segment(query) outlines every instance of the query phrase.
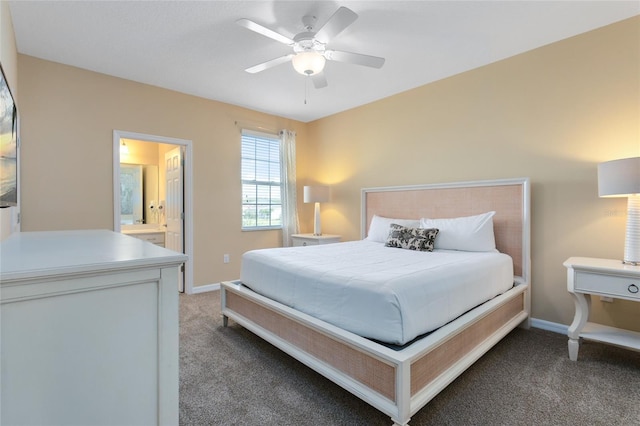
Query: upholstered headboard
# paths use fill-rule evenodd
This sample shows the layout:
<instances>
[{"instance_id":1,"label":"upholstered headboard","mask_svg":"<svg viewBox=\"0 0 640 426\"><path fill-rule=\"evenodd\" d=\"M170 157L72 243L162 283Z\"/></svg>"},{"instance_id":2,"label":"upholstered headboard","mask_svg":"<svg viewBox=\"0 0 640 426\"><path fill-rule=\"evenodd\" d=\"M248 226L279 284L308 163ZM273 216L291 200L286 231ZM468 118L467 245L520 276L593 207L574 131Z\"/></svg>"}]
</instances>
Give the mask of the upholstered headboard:
<instances>
[{"instance_id":1,"label":"upholstered headboard","mask_svg":"<svg viewBox=\"0 0 640 426\"><path fill-rule=\"evenodd\" d=\"M392 218L418 219L423 217L440 218L470 216L492 211L496 212L493 221L497 250L511 256L514 264L514 275L527 284L530 280L530 184L528 178L512 179L391 187L368 188L362 189L362 209L361 234L364 238L374 215Z\"/></svg>"}]
</instances>

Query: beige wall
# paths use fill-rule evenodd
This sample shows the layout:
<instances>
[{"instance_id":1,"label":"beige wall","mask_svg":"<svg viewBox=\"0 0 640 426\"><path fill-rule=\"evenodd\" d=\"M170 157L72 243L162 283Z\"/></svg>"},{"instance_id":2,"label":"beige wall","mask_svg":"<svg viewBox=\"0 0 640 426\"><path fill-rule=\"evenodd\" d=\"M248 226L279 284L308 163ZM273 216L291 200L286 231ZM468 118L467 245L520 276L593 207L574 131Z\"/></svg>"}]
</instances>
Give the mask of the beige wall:
<instances>
[{"instance_id":1,"label":"beige wall","mask_svg":"<svg viewBox=\"0 0 640 426\"><path fill-rule=\"evenodd\" d=\"M320 181L333 185L333 202L323 206L323 230L353 239L359 238L360 188L366 187L530 176L532 183L532 233L533 317L569 325L574 313L573 303L566 290L566 271L562 264L569 256L621 258L623 253L626 206L624 199L600 199L597 195L597 162L640 155L640 17L632 19L563 41L309 124L309 137L318 149L313 173ZM595 300L595 319L640 330L640 311L637 304L616 300L611 305Z\"/></svg>"},{"instance_id":2,"label":"beige wall","mask_svg":"<svg viewBox=\"0 0 640 426\"><path fill-rule=\"evenodd\" d=\"M128 164L139 164L159 166L159 153L160 145L164 145L159 143L140 141L123 138L122 140L128 148L128 154L120 154L120 162Z\"/></svg>"},{"instance_id":3,"label":"beige wall","mask_svg":"<svg viewBox=\"0 0 640 426\"><path fill-rule=\"evenodd\" d=\"M240 133L235 121L277 129L286 128L297 131L298 164L300 183L304 184L308 141L305 124L224 104L18 54L21 96L23 173L22 195L23 231L103 228L113 230L112 133L114 129L132 132L191 140L193 144L194 208L194 285L205 285L239 277L240 254L249 249L280 245L281 231L241 232ZM223 264L223 253L230 253L231 263Z\"/></svg>"},{"instance_id":4,"label":"beige wall","mask_svg":"<svg viewBox=\"0 0 640 426\"><path fill-rule=\"evenodd\" d=\"M0 63L16 103L19 107L18 94L18 83L17 52L13 26L8 3L3 1L0 4ZM9 208L0 209L0 240L9 236L12 232L19 231L19 224L17 219L18 207L11 207Z\"/></svg>"}]
</instances>

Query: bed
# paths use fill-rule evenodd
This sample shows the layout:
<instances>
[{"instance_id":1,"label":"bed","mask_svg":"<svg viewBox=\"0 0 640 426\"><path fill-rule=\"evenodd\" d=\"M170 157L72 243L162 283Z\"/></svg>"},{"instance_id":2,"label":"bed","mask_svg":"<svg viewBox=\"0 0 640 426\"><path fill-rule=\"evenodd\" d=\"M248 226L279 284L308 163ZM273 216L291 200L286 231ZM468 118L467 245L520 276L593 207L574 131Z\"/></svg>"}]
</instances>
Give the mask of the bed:
<instances>
[{"instance_id":1,"label":"bed","mask_svg":"<svg viewBox=\"0 0 640 426\"><path fill-rule=\"evenodd\" d=\"M365 337L332 320L331 315L321 320L322 314L312 311L308 313L292 308L297 304L273 300L263 288L260 294L248 287L241 280L221 283L221 301L224 326L230 318L388 415L396 425L407 426L411 417L516 326L528 327L530 306L530 245L529 238L530 184L527 178L397 187L369 188L361 190L362 221L361 232L364 241L370 238L370 226L375 217L400 218L454 218L496 211L492 219L496 250L509 256L513 279L508 288L498 291L498 295L426 333L415 330L417 339L409 333L397 342L400 346L387 344L374 337ZM255 277L247 277L252 286L256 286ZM262 272L256 275L259 284L261 275L267 277Z\"/></svg>"}]
</instances>

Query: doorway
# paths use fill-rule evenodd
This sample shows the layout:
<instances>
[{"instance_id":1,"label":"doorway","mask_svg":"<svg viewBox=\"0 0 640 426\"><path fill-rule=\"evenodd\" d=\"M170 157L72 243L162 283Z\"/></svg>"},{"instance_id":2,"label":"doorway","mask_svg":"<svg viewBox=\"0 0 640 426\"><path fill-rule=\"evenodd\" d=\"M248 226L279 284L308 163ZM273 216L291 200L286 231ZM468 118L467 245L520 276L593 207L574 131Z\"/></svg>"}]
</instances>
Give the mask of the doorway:
<instances>
[{"instance_id":1,"label":"doorway","mask_svg":"<svg viewBox=\"0 0 640 426\"><path fill-rule=\"evenodd\" d=\"M173 215L172 230L172 240L167 248L182 252L188 256L182 271L179 290L191 295L193 291L193 208L192 141L188 140L123 131L113 130L113 173L114 215L114 232L121 232L123 227L127 227L129 222L124 225L121 216L123 204L129 202L127 198L121 198L121 187L121 163L128 162L122 150L127 148L127 141L138 141L144 144L154 144L168 152L173 147L175 159L175 152L179 153L179 161L181 183L178 187L174 187L171 194L172 198L168 200L163 196L146 196L142 195L138 197L145 200L137 211L141 210L145 215L139 218L135 216L131 224L138 226L154 227L153 222L159 215L163 218L162 223L157 223L158 228L167 224L165 213L170 207ZM164 153L157 162L160 176L157 180L166 179L166 170L168 166ZM181 246L176 245L176 215L182 218L180 229L182 234L180 238ZM178 201L180 206L173 205ZM166 203L175 203L170 206ZM138 166L146 168L143 164ZM130 197L137 200L135 196Z\"/></svg>"}]
</instances>

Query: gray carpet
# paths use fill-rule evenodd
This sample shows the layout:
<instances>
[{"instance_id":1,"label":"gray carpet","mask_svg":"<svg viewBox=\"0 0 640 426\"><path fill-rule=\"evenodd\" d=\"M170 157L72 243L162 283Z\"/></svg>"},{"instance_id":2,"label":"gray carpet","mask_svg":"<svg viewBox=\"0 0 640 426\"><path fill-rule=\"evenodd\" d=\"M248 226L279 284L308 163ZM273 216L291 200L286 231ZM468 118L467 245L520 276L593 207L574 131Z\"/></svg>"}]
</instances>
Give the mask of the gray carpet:
<instances>
[{"instance_id":1,"label":"gray carpet","mask_svg":"<svg viewBox=\"0 0 640 426\"><path fill-rule=\"evenodd\" d=\"M578 363L568 360L566 336L537 329L526 330L516 329L479 360L414 416L409 425L640 425L640 353L592 342L582 342ZM219 291L180 297L180 425L368 425L392 425L388 417L233 322L226 329L222 325L219 306Z\"/></svg>"}]
</instances>

